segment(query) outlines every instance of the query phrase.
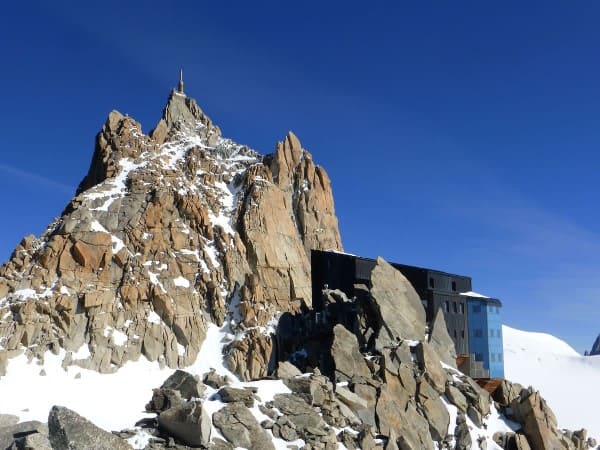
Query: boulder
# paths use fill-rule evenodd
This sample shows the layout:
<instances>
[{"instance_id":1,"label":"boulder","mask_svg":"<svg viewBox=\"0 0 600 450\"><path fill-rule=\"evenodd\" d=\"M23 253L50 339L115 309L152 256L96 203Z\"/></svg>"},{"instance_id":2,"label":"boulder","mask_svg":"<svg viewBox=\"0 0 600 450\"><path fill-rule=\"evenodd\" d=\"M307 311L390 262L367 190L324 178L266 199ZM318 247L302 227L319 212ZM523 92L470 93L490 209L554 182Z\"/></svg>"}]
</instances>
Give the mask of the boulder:
<instances>
[{"instance_id":1,"label":"boulder","mask_svg":"<svg viewBox=\"0 0 600 450\"><path fill-rule=\"evenodd\" d=\"M472 408L477 411L479 416L487 416L490 412L491 397L489 393L479 386L474 380L464 375L461 379L462 383L457 383L456 386L465 397Z\"/></svg>"},{"instance_id":2,"label":"boulder","mask_svg":"<svg viewBox=\"0 0 600 450\"><path fill-rule=\"evenodd\" d=\"M450 419L448 411L440 397L439 393L433 388L429 384L426 380L422 380L419 384L418 393L418 401L421 406L423 413L429 424L429 430L433 439L438 442L442 442L446 437L450 423Z\"/></svg>"},{"instance_id":3,"label":"boulder","mask_svg":"<svg viewBox=\"0 0 600 450\"><path fill-rule=\"evenodd\" d=\"M423 340L425 333L425 311L418 295L411 284L401 272L393 267L381 258L377 258L377 265L372 269L371 278L372 287L370 293L379 326L379 330L376 341L376 348L381 351L386 347L397 345L401 339Z\"/></svg>"},{"instance_id":4,"label":"boulder","mask_svg":"<svg viewBox=\"0 0 600 450\"><path fill-rule=\"evenodd\" d=\"M333 342L331 348L331 355L334 362L336 379L340 381L349 381L353 376L371 377L371 373L363 356L360 352L357 339L355 335L349 331L341 324L336 324L333 330L334 334Z\"/></svg>"},{"instance_id":5,"label":"boulder","mask_svg":"<svg viewBox=\"0 0 600 450\"><path fill-rule=\"evenodd\" d=\"M470 433L464 414L459 414L457 417L456 426L454 430L455 446L455 450L472 450L472 439Z\"/></svg>"},{"instance_id":6,"label":"boulder","mask_svg":"<svg viewBox=\"0 0 600 450\"><path fill-rule=\"evenodd\" d=\"M48 421L49 439L53 449L54 450L91 449L104 450L122 450L131 449L131 446L126 442L113 434L103 430L70 409L60 406L53 406L49 414Z\"/></svg>"},{"instance_id":7,"label":"boulder","mask_svg":"<svg viewBox=\"0 0 600 450\"><path fill-rule=\"evenodd\" d=\"M31 434L28 434L24 436L16 438L10 450L54 450L50 443L49 436L45 433L35 433Z\"/></svg>"},{"instance_id":8,"label":"boulder","mask_svg":"<svg viewBox=\"0 0 600 450\"><path fill-rule=\"evenodd\" d=\"M229 386L225 386L218 391L218 394L224 403L242 402L246 407L251 408L254 404L254 394L251 390L247 389L234 388Z\"/></svg>"},{"instance_id":9,"label":"boulder","mask_svg":"<svg viewBox=\"0 0 600 450\"><path fill-rule=\"evenodd\" d=\"M153 394L152 398L149 403L145 407L146 411L151 412L160 413L169 409L173 407L178 406L185 402L181 396L180 392L170 389L164 389L160 388L158 389L153 389Z\"/></svg>"},{"instance_id":10,"label":"boulder","mask_svg":"<svg viewBox=\"0 0 600 450\"><path fill-rule=\"evenodd\" d=\"M322 405L328 398L332 398L333 386L327 377L318 374L318 368L315 368L315 372L309 376L303 375L297 376L283 380L284 384L293 392L302 396L306 401L312 405Z\"/></svg>"},{"instance_id":11,"label":"boulder","mask_svg":"<svg viewBox=\"0 0 600 450\"><path fill-rule=\"evenodd\" d=\"M493 399L501 405L507 407L516 399L517 399L523 390L523 386L517 383L513 383L508 380L503 380L500 384L497 389L495 389L492 395Z\"/></svg>"},{"instance_id":12,"label":"boulder","mask_svg":"<svg viewBox=\"0 0 600 450\"><path fill-rule=\"evenodd\" d=\"M317 428L324 428L325 424L323 420L317 412L303 399L293 394L276 394L273 400L273 406L286 415L290 422L294 424L294 428L299 431L301 435L307 433L307 430Z\"/></svg>"},{"instance_id":13,"label":"boulder","mask_svg":"<svg viewBox=\"0 0 600 450\"><path fill-rule=\"evenodd\" d=\"M517 450L532 450L532 449L527 440L526 436L520 433L516 433L514 436L514 449ZM596 446L592 446L592 448L594 447Z\"/></svg>"},{"instance_id":14,"label":"boulder","mask_svg":"<svg viewBox=\"0 0 600 450\"><path fill-rule=\"evenodd\" d=\"M353 392L342 386L337 386L335 392L338 399L349 407L354 411L358 411L367 408L368 406L367 400L364 399L358 395Z\"/></svg>"},{"instance_id":15,"label":"boulder","mask_svg":"<svg viewBox=\"0 0 600 450\"><path fill-rule=\"evenodd\" d=\"M526 436L528 441L532 448L539 449L562 448L561 439L557 429L557 422L553 413L539 393L531 390L524 390L519 397L510 404L513 411L513 419L522 425L522 433Z\"/></svg>"},{"instance_id":16,"label":"boulder","mask_svg":"<svg viewBox=\"0 0 600 450\"><path fill-rule=\"evenodd\" d=\"M302 374L298 368L291 363L287 361L282 361L278 363L277 374L278 379L286 380L298 376Z\"/></svg>"},{"instance_id":17,"label":"boulder","mask_svg":"<svg viewBox=\"0 0 600 450\"><path fill-rule=\"evenodd\" d=\"M203 382L207 385L213 388L218 389L226 385L230 384L230 379L225 375L220 375L213 369L204 375Z\"/></svg>"},{"instance_id":18,"label":"boulder","mask_svg":"<svg viewBox=\"0 0 600 450\"><path fill-rule=\"evenodd\" d=\"M442 309L438 308L437 312L431 325L431 329L428 342L444 363L456 369L456 351L454 343L447 331L447 327Z\"/></svg>"},{"instance_id":19,"label":"boulder","mask_svg":"<svg viewBox=\"0 0 600 450\"><path fill-rule=\"evenodd\" d=\"M465 413L468 405L467 400L460 390L453 385L449 383L446 386L445 394L448 399L451 403L457 407L460 412Z\"/></svg>"},{"instance_id":20,"label":"boulder","mask_svg":"<svg viewBox=\"0 0 600 450\"><path fill-rule=\"evenodd\" d=\"M381 433L388 436L394 433L398 437L398 447L401 449L415 449L432 450L434 447L427 420L419 414L414 403L410 402L406 392L403 397L397 394L403 392L396 389L390 388L388 384L383 384L381 388L376 407L377 422Z\"/></svg>"},{"instance_id":21,"label":"boulder","mask_svg":"<svg viewBox=\"0 0 600 450\"><path fill-rule=\"evenodd\" d=\"M14 420L16 416L6 415L2 415L3 419L3 424L0 424L0 449L5 449L10 447L13 442L25 436L39 434L47 437L48 433L48 427L40 422L36 421L29 421L18 423Z\"/></svg>"},{"instance_id":22,"label":"boulder","mask_svg":"<svg viewBox=\"0 0 600 450\"><path fill-rule=\"evenodd\" d=\"M19 422L19 417L14 415L8 414L0 414L0 429L3 428L15 425Z\"/></svg>"},{"instance_id":23,"label":"boulder","mask_svg":"<svg viewBox=\"0 0 600 450\"><path fill-rule=\"evenodd\" d=\"M447 375L441 365L439 356L432 347L431 345L426 342L420 342L416 348L416 354L419 365L419 367L424 373L425 378L438 393L444 393L446 387Z\"/></svg>"},{"instance_id":24,"label":"boulder","mask_svg":"<svg viewBox=\"0 0 600 450\"><path fill-rule=\"evenodd\" d=\"M211 419L204 409L201 402L197 401L189 401L159 413L158 420L159 427L179 441L185 444L193 447L206 446L210 440L211 434Z\"/></svg>"},{"instance_id":25,"label":"boulder","mask_svg":"<svg viewBox=\"0 0 600 450\"><path fill-rule=\"evenodd\" d=\"M213 421L214 425L229 442L235 447L245 448L251 450L275 450L268 433L259 425L259 424L250 411L241 403L230 403L213 414Z\"/></svg>"},{"instance_id":26,"label":"boulder","mask_svg":"<svg viewBox=\"0 0 600 450\"><path fill-rule=\"evenodd\" d=\"M189 400L193 398L201 398L204 394L206 388L200 380L198 376L178 369L161 384L161 389L170 389L179 392L182 398L186 400Z\"/></svg>"}]
</instances>

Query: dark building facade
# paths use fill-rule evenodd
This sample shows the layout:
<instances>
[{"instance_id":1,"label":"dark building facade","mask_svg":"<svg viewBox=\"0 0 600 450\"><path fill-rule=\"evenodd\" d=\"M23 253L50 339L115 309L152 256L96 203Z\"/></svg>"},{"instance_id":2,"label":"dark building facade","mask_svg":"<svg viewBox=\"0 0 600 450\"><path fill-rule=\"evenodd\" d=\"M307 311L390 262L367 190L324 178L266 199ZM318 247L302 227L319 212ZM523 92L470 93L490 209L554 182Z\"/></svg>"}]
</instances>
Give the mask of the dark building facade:
<instances>
[{"instance_id":1,"label":"dark building facade","mask_svg":"<svg viewBox=\"0 0 600 450\"><path fill-rule=\"evenodd\" d=\"M469 339L467 317L467 298L462 293L471 291L471 278L430 269L422 268L400 264L392 263L393 267L397 268L411 283L421 298L426 311L426 320L431 323L437 310L442 309L449 333L454 342L458 354L468 353L469 347Z\"/></svg>"},{"instance_id":2,"label":"dark building facade","mask_svg":"<svg viewBox=\"0 0 600 450\"><path fill-rule=\"evenodd\" d=\"M491 299L472 292L472 281L470 277L458 275L430 269L394 263L389 263L404 275L413 286L420 297L426 312L426 320L430 324L438 309L442 309L450 336L454 342L457 354L462 355L474 354L470 340L473 336L473 330L469 330L469 302L493 303L498 313L501 303L496 299ZM322 309L321 290L325 288L342 290L348 297L355 297L354 284L365 284L370 287L370 274L376 264L375 260L354 255L328 251L320 251L312 250L311 255L311 269L313 297L313 307L317 310ZM490 355L485 354L475 360L484 366L487 375L490 371ZM501 335L495 332L493 341L494 362L498 357L497 339L501 348ZM481 328L487 326L489 321L473 317ZM482 355L481 346L477 345L477 356ZM479 333L475 333L475 340L479 340ZM493 370L497 373L503 375L503 371ZM494 329L498 327L494 318Z\"/></svg>"},{"instance_id":3,"label":"dark building facade","mask_svg":"<svg viewBox=\"0 0 600 450\"><path fill-rule=\"evenodd\" d=\"M420 297L426 312L426 321L431 323L438 308L443 310L449 334L454 341L457 353L468 353L469 346L468 337L468 326L466 318L467 304L467 298L460 292L467 292L471 290L471 278L463 276L455 275L439 271L401 264L391 263L398 270L410 281ZM321 290L326 286L330 289L339 289L350 297L354 297L354 283L361 283L370 285L370 274L376 264L376 260L337 252L312 250L311 255L311 269L313 297L313 307L318 310L322 308L320 301L321 297Z\"/></svg>"}]
</instances>

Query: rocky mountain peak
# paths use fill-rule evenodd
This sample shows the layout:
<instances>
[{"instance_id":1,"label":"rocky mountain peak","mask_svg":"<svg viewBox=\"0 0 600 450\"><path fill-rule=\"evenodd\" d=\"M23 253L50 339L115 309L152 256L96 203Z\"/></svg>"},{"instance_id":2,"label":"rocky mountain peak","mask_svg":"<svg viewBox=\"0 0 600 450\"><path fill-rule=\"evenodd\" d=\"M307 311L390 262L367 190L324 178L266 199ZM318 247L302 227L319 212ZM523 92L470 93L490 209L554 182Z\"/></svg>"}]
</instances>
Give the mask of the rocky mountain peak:
<instances>
[{"instance_id":1,"label":"rocky mountain peak","mask_svg":"<svg viewBox=\"0 0 600 450\"><path fill-rule=\"evenodd\" d=\"M24 351L40 359L48 349L64 354L65 365L74 364L104 372L116 371L126 361L144 357L171 367L187 366L195 359L210 323L227 328L223 350L232 370L247 379L267 375L272 351L272 331L279 315L311 304L309 249L342 249L329 178L291 132L277 147L274 154L265 156L225 138L194 100L178 89L172 92L156 128L148 136L134 119L113 110L97 136L90 169L63 213L40 238L28 237L16 248L10 260L0 267L0 362Z\"/></svg>"},{"instance_id":2,"label":"rocky mountain peak","mask_svg":"<svg viewBox=\"0 0 600 450\"><path fill-rule=\"evenodd\" d=\"M589 354L593 356L594 355L600 355L600 335L598 335L598 336L594 342Z\"/></svg>"},{"instance_id":3,"label":"rocky mountain peak","mask_svg":"<svg viewBox=\"0 0 600 450\"><path fill-rule=\"evenodd\" d=\"M210 119L202 110L194 99L187 96L182 92L174 89L171 92L161 118L154 130L149 135L161 145L169 136L178 131L189 130L195 130L199 128L205 128L206 138L210 137L213 145L221 135L219 128L213 125Z\"/></svg>"}]
</instances>

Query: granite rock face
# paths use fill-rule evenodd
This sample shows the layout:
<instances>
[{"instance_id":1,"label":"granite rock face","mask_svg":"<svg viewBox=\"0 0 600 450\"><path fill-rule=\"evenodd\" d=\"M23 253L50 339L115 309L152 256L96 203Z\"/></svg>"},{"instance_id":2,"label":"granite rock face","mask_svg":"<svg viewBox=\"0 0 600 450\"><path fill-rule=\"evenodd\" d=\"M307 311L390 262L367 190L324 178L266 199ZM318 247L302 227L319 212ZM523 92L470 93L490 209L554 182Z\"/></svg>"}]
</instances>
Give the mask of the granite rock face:
<instances>
[{"instance_id":1,"label":"granite rock face","mask_svg":"<svg viewBox=\"0 0 600 450\"><path fill-rule=\"evenodd\" d=\"M428 342L436 351L436 352L444 363L456 369L456 352L454 343L448 333L447 327L442 310L438 309L431 325L431 330Z\"/></svg>"},{"instance_id":2,"label":"granite rock face","mask_svg":"<svg viewBox=\"0 0 600 450\"><path fill-rule=\"evenodd\" d=\"M89 171L63 212L39 238L28 236L16 247L9 261L0 267L0 377L11 357L24 351L42 360L45 351L67 350L65 363L108 373L141 356L173 368L187 366L195 360L210 322L220 326L227 320L235 337L225 355L231 368L246 380L266 376L272 359L273 347L269 330L280 314L311 306L309 249L342 249L329 179L291 131L276 147L274 154L263 157L254 151L225 138L193 99L173 90L157 127L147 136L136 121L113 110L96 138L96 145ZM72 355L85 345L90 356L80 360Z\"/></svg>"},{"instance_id":3,"label":"granite rock face","mask_svg":"<svg viewBox=\"0 0 600 450\"><path fill-rule=\"evenodd\" d=\"M377 339L377 348L381 349L386 346L396 344L399 339L423 340L425 333L425 310L416 291L403 274L379 257L371 275L372 288L369 293L374 300L375 307L381 327Z\"/></svg>"}]
</instances>

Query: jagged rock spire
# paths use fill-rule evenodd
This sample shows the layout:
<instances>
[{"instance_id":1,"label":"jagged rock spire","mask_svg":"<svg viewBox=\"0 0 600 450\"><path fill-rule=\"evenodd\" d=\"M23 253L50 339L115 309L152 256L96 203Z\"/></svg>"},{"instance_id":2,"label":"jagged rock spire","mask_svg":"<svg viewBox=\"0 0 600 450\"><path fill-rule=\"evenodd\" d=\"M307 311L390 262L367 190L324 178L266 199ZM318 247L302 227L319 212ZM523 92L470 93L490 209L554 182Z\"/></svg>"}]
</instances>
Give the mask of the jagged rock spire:
<instances>
[{"instance_id":1,"label":"jagged rock spire","mask_svg":"<svg viewBox=\"0 0 600 450\"><path fill-rule=\"evenodd\" d=\"M600 355L600 336L599 334L595 341L590 352L590 355Z\"/></svg>"}]
</instances>

